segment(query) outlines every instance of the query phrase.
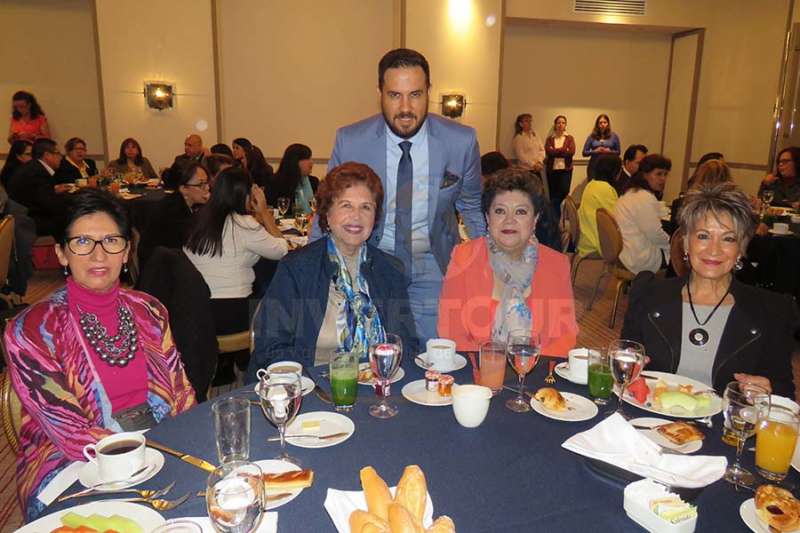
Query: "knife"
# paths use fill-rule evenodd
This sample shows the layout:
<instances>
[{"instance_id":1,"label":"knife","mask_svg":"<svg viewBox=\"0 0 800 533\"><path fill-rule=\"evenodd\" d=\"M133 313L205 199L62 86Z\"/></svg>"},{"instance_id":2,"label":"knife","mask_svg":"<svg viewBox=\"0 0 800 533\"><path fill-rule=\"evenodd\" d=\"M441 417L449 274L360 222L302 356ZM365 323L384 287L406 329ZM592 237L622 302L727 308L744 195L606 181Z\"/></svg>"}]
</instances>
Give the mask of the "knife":
<instances>
[{"instance_id":1,"label":"knife","mask_svg":"<svg viewBox=\"0 0 800 533\"><path fill-rule=\"evenodd\" d=\"M148 438L146 440L146 446L153 448L174 456L196 467L209 472L214 472L217 467L204 460L191 455L183 453L156 442Z\"/></svg>"},{"instance_id":2,"label":"knife","mask_svg":"<svg viewBox=\"0 0 800 533\"><path fill-rule=\"evenodd\" d=\"M303 373L307 375L308 378L314 381L315 385L313 391L318 397L321 400L326 403L331 404L333 403L328 393L323 390L312 377L309 373L305 367L303 367Z\"/></svg>"}]
</instances>

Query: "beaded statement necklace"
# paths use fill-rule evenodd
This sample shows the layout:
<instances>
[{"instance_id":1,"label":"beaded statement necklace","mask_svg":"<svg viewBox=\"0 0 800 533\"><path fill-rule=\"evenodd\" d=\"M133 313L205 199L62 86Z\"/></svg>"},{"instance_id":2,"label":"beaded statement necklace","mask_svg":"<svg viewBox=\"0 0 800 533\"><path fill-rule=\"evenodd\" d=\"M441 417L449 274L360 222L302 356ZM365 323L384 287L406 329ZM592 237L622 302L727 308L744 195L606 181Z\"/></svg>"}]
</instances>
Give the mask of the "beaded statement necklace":
<instances>
[{"instance_id":1,"label":"beaded statement necklace","mask_svg":"<svg viewBox=\"0 0 800 533\"><path fill-rule=\"evenodd\" d=\"M131 311L122 305L118 308L119 324L117 334L110 337L107 330L99 321L95 314L87 312L80 312L79 324L88 341L95 350L102 361L111 366L125 367L135 356L138 346L138 335Z\"/></svg>"}]
</instances>

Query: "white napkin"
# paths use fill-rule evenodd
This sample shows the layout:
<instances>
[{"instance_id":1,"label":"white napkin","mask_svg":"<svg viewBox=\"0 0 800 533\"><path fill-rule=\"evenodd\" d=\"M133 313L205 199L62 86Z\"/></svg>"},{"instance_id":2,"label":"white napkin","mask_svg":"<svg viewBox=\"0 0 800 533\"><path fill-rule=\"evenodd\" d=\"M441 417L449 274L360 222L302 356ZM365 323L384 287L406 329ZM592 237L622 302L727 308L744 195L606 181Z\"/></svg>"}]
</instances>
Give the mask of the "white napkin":
<instances>
[{"instance_id":1,"label":"white napkin","mask_svg":"<svg viewBox=\"0 0 800 533\"><path fill-rule=\"evenodd\" d=\"M367 506L363 491L344 491L328 488L324 506L339 533L350 533L349 518L351 513L356 509L367 510ZM423 525L426 529L431 526L433 522L433 504L429 493L428 492L423 519ZM397 487L390 487L390 491L393 497Z\"/></svg>"},{"instance_id":2,"label":"white napkin","mask_svg":"<svg viewBox=\"0 0 800 533\"><path fill-rule=\"evenodd\" d=\"M76 461L66 467L59 472L38 495L37 498L46 505L49 505L67 489L78 480L79 474L87 463Z\"/></svg>"},{"instance_id":3,"label":"white napkin","mask_svg":"<svg viewBox=\"0 0 800 533\"><path fill-rule=\"evenodd\" d=\"M562 444L564 448L587 457L598 459L642 476L676 487L697 488L706 486L720 479L724 474L727 464L726 458L719 456L700 456L661 454L659 446L637 431L618 414L613 414L585 432L574 435Z\"/></svg>"},{"instance_id":4,"label":"white napkin","mask_svg":"<svg viewBox=\"0 0 800 533\"><path fill-rule=\"evenodd\" d=\"M295 244L299 246L305 246L308 242L308 237L306 236L284 235L286 240Z\"/></svg>"},{"instance_id":5,"label":"white napkin","mask_svg":"<svg viewBox=\"0 0 800 533\"><path fill-rule=\"evenodd\" d=\"M278 512L266 512L263 516L261 523L254 533L277 533L278 519ZM187 517L176 519L177 520L188 520L200 525L204 533L216 533L216 532L212 525L211 520L207 517Z\"/></svg>"}]
</instances>

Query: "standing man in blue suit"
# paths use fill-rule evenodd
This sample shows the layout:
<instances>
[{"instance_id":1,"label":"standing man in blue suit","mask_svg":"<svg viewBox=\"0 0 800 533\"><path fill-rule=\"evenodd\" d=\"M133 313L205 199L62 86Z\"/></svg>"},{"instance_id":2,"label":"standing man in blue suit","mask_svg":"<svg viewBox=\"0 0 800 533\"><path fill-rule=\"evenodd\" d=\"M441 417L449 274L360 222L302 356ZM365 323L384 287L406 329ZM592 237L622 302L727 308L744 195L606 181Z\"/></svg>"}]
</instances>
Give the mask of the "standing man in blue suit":
<instances>
[{"instance_id":1,"label":"standing man in blue suit","mask_svg":"<svg viewBox=\"0 0 800 533\"><path fill-rule=\"evenodd\" d=\"M385 190L382 220L377 221L370 242L401 260L410 282L409 296L418 334L422 342L435 337L440 289L454 245L460 241L455 210L460 212L471 238L483 235L486 229L480 203L481 191L480 154L474 129L429 113L430 70L427 60L418 52L408 49L396 49L388 52L379 62L378 85L382 113L339 129L329 164L329 170L344 162L355 161L367 164L380 176Z\"/></svg>"}]
</instances>

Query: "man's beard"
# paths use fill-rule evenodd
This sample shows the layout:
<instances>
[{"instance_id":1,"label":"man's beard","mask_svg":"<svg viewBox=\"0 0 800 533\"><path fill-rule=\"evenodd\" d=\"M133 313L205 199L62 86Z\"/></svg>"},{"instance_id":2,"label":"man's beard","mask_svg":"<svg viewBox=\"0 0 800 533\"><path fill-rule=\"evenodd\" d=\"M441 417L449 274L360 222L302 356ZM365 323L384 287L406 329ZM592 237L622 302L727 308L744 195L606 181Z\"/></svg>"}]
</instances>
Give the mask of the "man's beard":
<instances>
[{"instance_id":1,"label":"man's beard","mask_svg":"<svg viewBox=\"0 0 800 533\"><path fill-rule=\"evenodd\" d=\"M394 134L399 137L404 139L408 139L414 136L421 128L424 124L427 117L427 108L421 119L417 122L416 127L408 132L402 132L395 127L392 120L386 115L385 111L382 110L383 117L387 125ZM407 113L405 114L398 114L391 118L417 117L412 113Z\"/></svg>"}]
</instances>

